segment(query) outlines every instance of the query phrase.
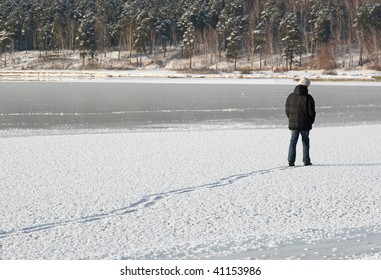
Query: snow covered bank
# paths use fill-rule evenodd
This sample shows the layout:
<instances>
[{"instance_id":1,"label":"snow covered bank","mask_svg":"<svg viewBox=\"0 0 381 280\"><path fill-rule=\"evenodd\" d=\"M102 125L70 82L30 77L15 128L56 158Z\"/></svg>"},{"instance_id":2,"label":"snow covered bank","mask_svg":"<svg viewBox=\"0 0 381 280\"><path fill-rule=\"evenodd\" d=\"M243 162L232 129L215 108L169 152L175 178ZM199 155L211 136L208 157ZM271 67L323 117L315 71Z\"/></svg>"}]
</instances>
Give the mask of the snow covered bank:
<instances>
[{"instance_id":1,"label":"snow covered bank","mask_svg":"<svg viewBox=\"0 0 381 280\"><path fill-rule=\"evenodd\" d=\"M381 82L381 71L360 69L356 70L335 70L334 74L328 74L321 70L309 70L281 72L281 73L270 71L254 71L250 74L242 74L239 72L230 72L232 73L220 72L215 74L189 73L180 71L160 69L122 70L118 71L114 70L21 70L4 69L0 71L0 81L89 81L116 81L120 82L124 80L127 81L134 78L169 78L173 79L190 78L194 78L193 82L198 79L224 79L234 83L234 80L238 80L241 84L243 80L259 80L268 84L268 79L272 83L277 80L296 80L304 76L308 77L313 81L324 82L328 81L343 82Z\"/></svg>"},{"instance_id":2,"label":"snow covered bank","mask_svg":"<svg viewBox=\"0 0 381 280\"><path fill-rule=\"evenodd\" d=\"M381 125L314 128L311 133L311 155L314 165L310 167L301 167L301 145L298 146L298 168L285 167L289 133L287 129L201 130L164 132L152 131L140 132L122 131L106 133L42 135L12 134L8 131L2 131L0 137L0 154L2 165L0 172L0 243L3 249L1 259L172 259L243 258L276 259L298 258L307 259L343 259L352 258L379 259L381 250L381 203L381 159Z\"/></svg>"},{"instance_id":3,"label":"snow covered bank","mask_svg":"<svg viewBox=\"0 0 381 280\"><path fill-rule=\"evenodd\" d=\"M193 60L195 64L192 70L188 70L190 60L178 58L181 50L172 50L167 58L159 56L154 64L151 56L143 56L143 67L138 67L131 62L129 57L130 53L126 56L121 55L118 51L107 52L107 56L100 55L96 63L85 61L90 65L84 66L79 52L66 51L59 53L50 53L42 54L38 51L16 52L12 53L8 59L7 66L0 69L0 81L79 81L84 80L99 81L128 80L132 78L186 78L227 79L231 81L235 79L282 79L297 79L306 76L315 81L334 81L347 82L351 81L362 82L381 82L381 71L373 70L366 67L355 67L327 70L315 70L306 68L302 70L282 71L278 69L275 72L271 70L260 70L248 71L254 66L243 57L237 61L241 71L233 71L235 62L223 59L216 65L205 64L205 60L211 60L202 56L195 56ZM259 69L259 61L255 61L254 68ZM205 65L209 65L206 70Z\"/></svg>"}]
</instances>

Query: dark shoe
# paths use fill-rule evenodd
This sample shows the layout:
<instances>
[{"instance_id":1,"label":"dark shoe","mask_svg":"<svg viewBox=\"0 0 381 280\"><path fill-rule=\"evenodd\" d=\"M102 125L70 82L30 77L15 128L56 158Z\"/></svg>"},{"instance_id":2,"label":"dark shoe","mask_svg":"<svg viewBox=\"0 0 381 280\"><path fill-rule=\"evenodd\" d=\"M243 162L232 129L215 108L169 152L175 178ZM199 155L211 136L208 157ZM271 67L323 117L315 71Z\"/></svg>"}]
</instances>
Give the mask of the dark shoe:
<instances>
[{"instance_id":1,"label":"dark shoe","mask_svg":"<svg viewBox=\"0 0 381 280\"><path fill-rule=\"evenodd\" d=\"M309 166L313 164L310 162L306 163L304 163L305 166Z\"/></svg>"},{"instance_id":2,"label":"dark shoe","mask_svg":"<svg viewBox=\"0 0 381 280\"><path fill-rule=\"evenodd\" d=\"M289 165L290 167L295 166L294 162L289 162Z\"/></svg>"}]
</instances>

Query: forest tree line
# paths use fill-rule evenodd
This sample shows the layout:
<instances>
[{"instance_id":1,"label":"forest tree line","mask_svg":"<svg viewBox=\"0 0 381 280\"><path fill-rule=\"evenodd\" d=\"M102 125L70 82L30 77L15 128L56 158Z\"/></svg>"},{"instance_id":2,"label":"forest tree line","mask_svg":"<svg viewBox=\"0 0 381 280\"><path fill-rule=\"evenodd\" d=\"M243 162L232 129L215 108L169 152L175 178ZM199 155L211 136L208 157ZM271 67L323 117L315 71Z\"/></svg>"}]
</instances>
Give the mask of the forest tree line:
<instances>
[{"instance_id":1,"label":"forest tree line","mask_svg":"<svg viewBox=\"0 0 381 280\"><path fill-rule=\"evenodd\" d=\"M0 53L31 50L38 50L42 53L69 50L78 51L84 56L116 50L130 52L130 57L154 56L160 52L165 58L168 48L178 47L183 57L189 58L191 67L192 57L196 55L211 54L233 60L244 57L254 62L254 56L260 63L260 69L265 62L273 67L283 65L288 69L302 64L303 57L325 57L320 62L322 68L334 67L340 57L343 61L339 63L344 67L346 55L356 53L356 63L362 66L365 61L377 66L380 60L381 34L381 5L378 0L320 0L316 1L304 0L225 0L60 0L0 0Z\"/></svg>"}]
</instances>

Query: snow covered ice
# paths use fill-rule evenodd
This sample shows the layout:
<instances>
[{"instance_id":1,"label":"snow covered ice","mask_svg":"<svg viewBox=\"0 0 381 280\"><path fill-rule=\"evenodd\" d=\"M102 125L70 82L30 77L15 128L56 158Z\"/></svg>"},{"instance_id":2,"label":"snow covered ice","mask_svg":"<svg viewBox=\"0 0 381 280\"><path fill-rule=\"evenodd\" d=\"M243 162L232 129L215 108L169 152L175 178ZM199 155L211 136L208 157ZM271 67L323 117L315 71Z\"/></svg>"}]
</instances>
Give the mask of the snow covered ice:
<instances>
[{"instance_id":1,"label":"snow covered ice","mask_svg":"<svg viewBox=\"0 0 381 280\"><path fill-rule=\"evenodd\" d=\"M381 185L380 158L381 125L365 125L359 126L315 128L311 133L313 167L285 168L285 148L288 143L288 131L284 129L268 129L154 132L139 132L38 136L20 136L4 135L0 138L2 163L1 178L1 227L0 238L4 259L194 259L234 257L239 258L356 258L364 254L368 257L381 251L380 237ZM332 248L324 244L336 244Z\"/></svg>"},{"instance_id":2,"label":"snow covered ice","mask_svg":"<svg viewBox=\"0 0 381 280\"><path fill-rule=\"evenodd\" d=\"M224 127L192 124L191 128L124 129L44 130L10 129L0 131L0 156L1 160L0 181L0 244L2 248L1 259L380 259L381 245L381 159L381 124L372 124L317 126L311 131L311 156L314 166L304 167L301 161L301 144L298 143L297 168L286 167L289 132L286 127L265 128L234 125Z\"/></svg>"}]
</instances>

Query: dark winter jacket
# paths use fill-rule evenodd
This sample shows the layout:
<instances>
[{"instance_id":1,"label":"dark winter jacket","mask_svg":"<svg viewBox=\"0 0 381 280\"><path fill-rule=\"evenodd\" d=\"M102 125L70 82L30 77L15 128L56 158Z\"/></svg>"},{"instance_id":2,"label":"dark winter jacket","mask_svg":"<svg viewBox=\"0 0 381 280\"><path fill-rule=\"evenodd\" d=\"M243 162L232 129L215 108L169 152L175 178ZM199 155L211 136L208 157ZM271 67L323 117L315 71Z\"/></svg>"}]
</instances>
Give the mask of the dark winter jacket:
<instances>
[{"instance_id":1,"label":"dark winter jacket","mask_svg":"<svg viewBox=\"0 0 381 280\"><path fill-rule=\"evenodd\" d=\"M288 96L286 103L286 114L289 120L289 130L296 130L307 131L312 129L312 124L314 123L316 114L315 109L315 103L313 98L308 92L308 88L303 85L299 85L295 87L295 88L293 93Z\"/></svg>"}]
</instances>

